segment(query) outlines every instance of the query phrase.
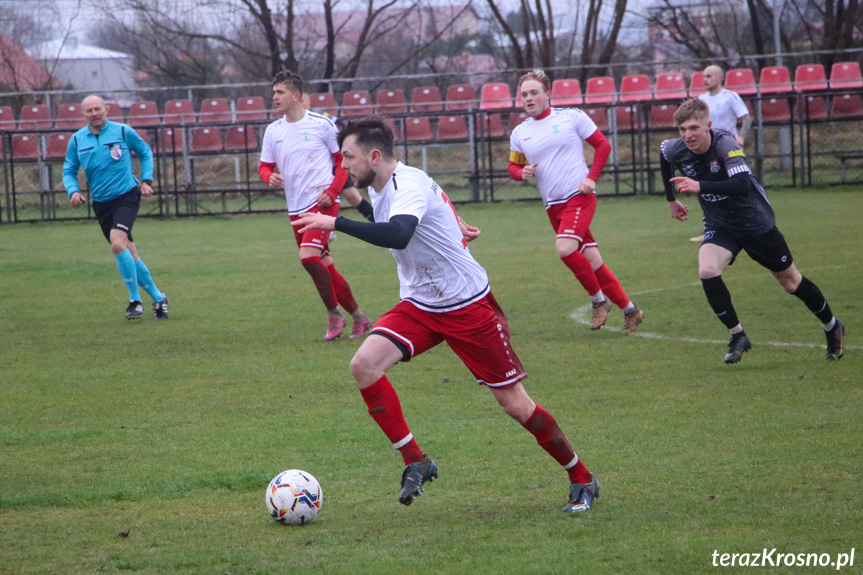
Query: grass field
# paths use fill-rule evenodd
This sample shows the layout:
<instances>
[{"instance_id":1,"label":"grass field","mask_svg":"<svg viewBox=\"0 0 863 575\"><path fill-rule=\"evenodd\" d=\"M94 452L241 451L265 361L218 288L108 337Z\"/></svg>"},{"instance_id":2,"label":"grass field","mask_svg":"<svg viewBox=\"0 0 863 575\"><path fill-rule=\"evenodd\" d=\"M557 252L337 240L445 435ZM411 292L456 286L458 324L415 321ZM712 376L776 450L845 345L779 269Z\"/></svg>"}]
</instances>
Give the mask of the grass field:
<instances>
[{"instance_id":1,"label":"grass field","mask_svg":"<svg viewBox=\"0 0 863 575\"><path fill-rule=\"evenodd\" d=\"M525 386L534 399L554 414L579 454L601 481L602 496L588 513L574 518L560 513L568 492L567 476L518 424L508 418L445 345L389 372L415 437L440 465L440 477L410 509L396 503L402 461L369 416L347 369L357 341L324 342L325 316L282 215L137 222L135 234L140 253L171 300L169 322L123 320L125 293L109 250L93 221L0 227L0 574L139 573L194 574L340 573L603 574L740 572L713 566L713 551L840 554L856 548L855 573L863 562L863 495L861 489L863 382L860 365L863 305L857 288L863 284L863 193L823 190L776 191L771 198L800 270L818 284L848 328L846 359L828 364L820 325L799 300L785 294L770 274L743 256L724 276L754 347L737 366L722 364L728 334L709 309L696 274L695 222L673 221L662 198L602 200L593 227L606 260L646 316L638 336L622 337L620 310L612 312L608 326L595 333L587 329L588 300L555 255L551 230L539 203L464 205L459 213L484 231L470 249L491 276L493 292L508 315L514 346L531 376ZM398 301L395 265L388 253L341 234L333 247L337 263L369 315L379 316ZM279 526L264 511L264 490L272 476L287 468L303 468L319 478L326 498L319 519L302 529ZM835 571L830 567L773 567L770 572L809 573Z\"/></svg>"}]
</instances>

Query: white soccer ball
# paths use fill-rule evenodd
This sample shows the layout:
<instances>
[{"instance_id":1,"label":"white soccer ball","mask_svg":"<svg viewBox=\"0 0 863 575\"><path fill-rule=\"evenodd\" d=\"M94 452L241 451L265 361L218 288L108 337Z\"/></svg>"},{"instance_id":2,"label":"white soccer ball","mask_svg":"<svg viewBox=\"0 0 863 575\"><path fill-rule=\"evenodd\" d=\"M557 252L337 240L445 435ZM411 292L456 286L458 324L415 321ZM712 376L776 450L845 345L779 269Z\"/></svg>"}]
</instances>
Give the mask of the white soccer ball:
<instances>
[{"instance_id":1,"label":"white soccer ball","mask_svg":"<svg viewBox=\"0 0 863 575\"><path fill-rule=\"evenodd\" d=\"M301 526L313 521L320 511L323 500L323 494L320 485L314 476L303 470L290 469L278 474L269 484L266 494L266 505L269 513L278 523Z\"/></svg>"}]
</instances>

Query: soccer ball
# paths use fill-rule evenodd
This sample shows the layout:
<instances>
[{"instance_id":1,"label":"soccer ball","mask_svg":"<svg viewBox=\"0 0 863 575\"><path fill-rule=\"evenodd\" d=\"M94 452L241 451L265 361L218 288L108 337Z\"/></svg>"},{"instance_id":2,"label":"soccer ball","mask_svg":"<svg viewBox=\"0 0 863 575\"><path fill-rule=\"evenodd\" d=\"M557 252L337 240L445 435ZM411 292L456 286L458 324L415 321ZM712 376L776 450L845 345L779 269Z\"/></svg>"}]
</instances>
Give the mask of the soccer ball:
<instances>
[{"instance_id":1,"label":"soccer ball","mask_svg":"<svg viewBox=\"0 0 863 575\"><path fill-rule=\"evenodd\" d=\"M323 495L320 485L314 476L302 470L291 469L278 474L270 483L267 489L265 500L268 512L278 523L293 525L304 525L315 519L321 508L323 500Z\"/></svg>"}]
</instances>

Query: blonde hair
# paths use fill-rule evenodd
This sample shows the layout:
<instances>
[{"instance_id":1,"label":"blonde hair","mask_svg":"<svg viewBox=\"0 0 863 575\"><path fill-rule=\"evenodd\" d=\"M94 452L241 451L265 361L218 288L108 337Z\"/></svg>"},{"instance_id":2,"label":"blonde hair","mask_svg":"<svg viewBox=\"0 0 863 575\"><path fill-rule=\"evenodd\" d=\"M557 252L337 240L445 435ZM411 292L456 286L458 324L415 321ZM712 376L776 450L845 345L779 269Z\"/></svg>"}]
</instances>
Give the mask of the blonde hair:
<instances>
[{"instance_id":1,"label":"blonde hair","mask_svg":"<svg viewBox=\"0 0 863 575\"><path fill-rule=\"evenodd\" d=\"M542 84L545 88L546 93L550 91L551 84L551 80L544 70L536 68L521 76L518 83L519 88L523 82L527 80L535 80Z\"/></svg>"}]
</instances>

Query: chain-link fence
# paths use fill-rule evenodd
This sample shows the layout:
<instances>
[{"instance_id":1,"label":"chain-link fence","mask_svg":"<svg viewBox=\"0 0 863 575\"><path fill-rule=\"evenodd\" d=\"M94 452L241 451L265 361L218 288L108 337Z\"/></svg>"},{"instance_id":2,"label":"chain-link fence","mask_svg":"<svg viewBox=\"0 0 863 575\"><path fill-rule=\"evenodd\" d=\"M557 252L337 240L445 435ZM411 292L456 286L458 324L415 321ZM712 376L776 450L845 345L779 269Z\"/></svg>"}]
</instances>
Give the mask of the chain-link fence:
<instances>
[{"instance_id":1,"label":"chain-link fence","mask_svg":"<svg viewBox=\"0 0 863 575\"><path fill-rule=\"evenodd\" d=\"M157 116L153 124L135 128L153 148L155 158L154 199L143 201L141 215L165 217L281 211L287 209L282 191L268 188L258 177L260 145L266 124L272 120L267 109L257 121L244 121L240 103L252 96L238 92L222 122L214 122L203 112ZM745 99L752 110L753 124L744 149L754 172L767 187L835 185L863 182L863 104L863 91L834 91L754 97ZM396 155L406 163L423 169L435 177L454 202L481 202L538 198L534 183L517 183L508 178L509 133L525 116L517 107L483 111L480 99L461 102L462 109L392 114L388 115L396 136ZM4 189L0 199L0 223L92 217L91 208L71 208L62 183L62 167L70 130L36 128L0 131ZM601 195L663 193L659 172L659 146L663 139L678 137L666 111L678 102L645 101L584 106L614 148L596 190ZM203 101L193 101L192 110L200 110ZM839 117L836 111L840 108L852 111ZM87 190L82 174L78 174L82 190ZM131 108L124 119L131 120ZM588 163L592 151L587 145Z\"/></svg>"}]
</instances>

